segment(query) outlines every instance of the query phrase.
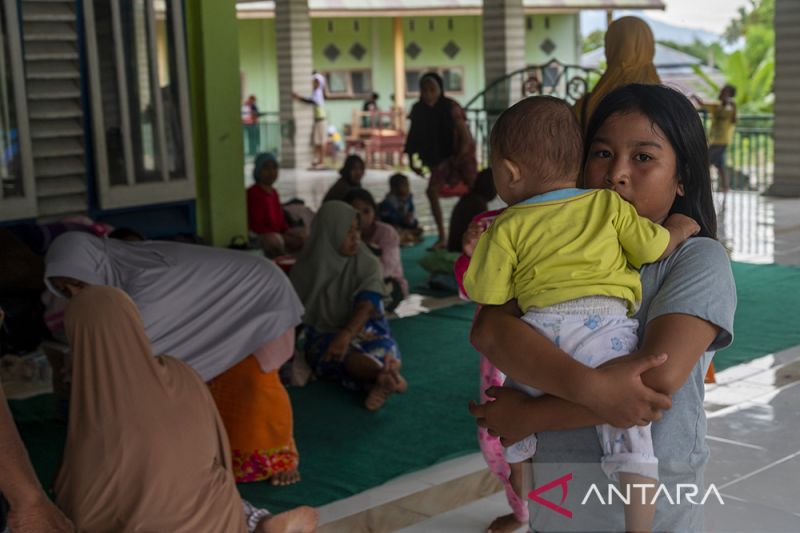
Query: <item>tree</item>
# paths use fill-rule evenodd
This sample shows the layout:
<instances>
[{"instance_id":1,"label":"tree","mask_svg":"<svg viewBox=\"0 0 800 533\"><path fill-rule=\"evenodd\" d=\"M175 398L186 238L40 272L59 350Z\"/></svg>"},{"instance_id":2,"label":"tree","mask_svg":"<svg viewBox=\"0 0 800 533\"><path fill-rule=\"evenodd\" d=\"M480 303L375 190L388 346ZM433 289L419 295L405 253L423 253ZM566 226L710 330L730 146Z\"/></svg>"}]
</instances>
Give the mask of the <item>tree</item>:
<instances>
[{"instance_id":1,"label":"tree","mask_svg":"<svg viewBox=\"0 0 800 533\"><path fill-rule=\"evenodd\" d=\"M744 51L738 50L730 55L725 62L723 70L727 83L736 87L737 91L735 100L740 111L744 113L771 113L774 101L773 87L774 75L774 55L769 55L756 65L750 64ZM696 74L704 80L715 94L718 94L721 88L710 79L696 64L693 68Z\"/></svg>"},{"instance_id":2,"label":"tree","mask_svg":"<svg viewBox=\"0 0 800 533\"><path fill-rule=\"evenodd\" d=\"M729 24L724 33L725 38L729 44L733 44L741 38L746 36L748 28L755 26L765 26L771 28L773 27L775 8L775 0L750 0L750 11L744 7L738 8L738 18L733 19Z\"/></svg>"},{"instance_id":3,"label":"tree","mask_svg":"<svg viewBox=\"0 0 800 533\"><path fill-rule=\"evenodd\" d=\"M585 37L583 43L583 53L587 53L604 46L604 40L605 32L602 30L595 30Z\"/></svg>"},{"instance_id":4,"label":"tree","mask_svg":"<svg viewBox=\"0 0 800 533\"><path fill-rule=\"evenodd\" d=\"M741 110L748 112L771 112L774 98L773 91L775 60L775 42L774 23L775 0L750 0L749 9L739 8L738 17L731 21L724 35L729 42L735 42L744 37L744 47L730 55L721 65L727 83L734 85L737 89L736 101Z\"/></svg>"}]
</instances>

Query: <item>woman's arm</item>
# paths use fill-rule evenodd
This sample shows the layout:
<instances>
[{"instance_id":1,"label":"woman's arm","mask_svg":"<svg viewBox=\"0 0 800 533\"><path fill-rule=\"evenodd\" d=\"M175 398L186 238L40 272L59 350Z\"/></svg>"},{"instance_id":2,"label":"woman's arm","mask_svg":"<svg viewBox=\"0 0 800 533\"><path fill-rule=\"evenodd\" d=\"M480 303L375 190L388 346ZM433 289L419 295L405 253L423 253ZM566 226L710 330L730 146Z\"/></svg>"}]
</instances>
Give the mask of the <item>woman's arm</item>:
<instances>
[{"instance_id":1,"label":"woman's arm","mask_svg":"<svg viewBox=\"0 0 800 533\"><path fill-rule=\"evenodd\" d=\"M660 316L647 323L642 344L636 354L666 353L670 355L663 365L641 374L645 385L663 393L671 395L683 386L697 362L719 334L720 328L710 322L692 315L674 313Z\"/></svg>"},{"instance_id":2,"label":"woman's arm","mask_svg":"<svg viewBox=\"0 0 800 533\"><path fill-rule=\"evenodd\" d=\"M350 344L355 336L361 331L368 320L375 311L375 307L371 301L367 300L360 300L356 302L353 313L350 318L330 343L326 352L321 359L325 361L334 360L342 361L348 352Z\"/></svg>"},{"instance_id":3,"label":"woman's arm","mask_svg":"<svg viewBox=\"0 0 800 533\"><path fill-rule=\"evenodd\" d=\"M74 531L73 526L58 508L54 505L43 491L35 474L26 451L18 435L16 426L7 405L5 397L0 387L0 490L11 506L8 519L9 525L16 532L63 532Z\"/></svg>"},{"instance_id":4,"label":"woman's arm","mask_svg":"<svg viewBox=\"0 0 800 533\"><path fill-rule=\"evenodd\" d=\"M489 306L482 308L473 327L471 338L474 346L498 368L515 381L537 388L549 394L589 408L599 415L601 419L619 427L629 427L645 420L652 420L655 412L671 407L671 401L667 395L657 392L644 384L641 376L645 372L664 363L667 359L662 352L640 352L648 355L627 358L617 364L597 369L592 369L578 362L520 319L520 312L514 301L501 306Z\"/></svg>"},{"instance_id":5,"label":"woman's arm","mask_svg":"<svg viewBox=\"0 0 800 533\"><path fill-rule=\"evenodd\" d=\"M504 440L503 444L511 444L534 432L564 430L614 422L595 413L593 409L553 396L532 398L516 390L492 388L487 393L496 400L482 405L471 404L470 410L480 426L488 428L492 434L500 435ZM641 353L670 353L666 363L641 373L641 379L648 387L670 394L678 390L686 380L699 359L718 334L718 327L705 320L685 314L668 314L654 319L648 323L642 348L623 362L618 359L595 371L603 373L614 371L614 367L641 362ZM649 415L643 418L639 424L660 419L662 414L654 409Z\"/></svg>"}]
</instances>

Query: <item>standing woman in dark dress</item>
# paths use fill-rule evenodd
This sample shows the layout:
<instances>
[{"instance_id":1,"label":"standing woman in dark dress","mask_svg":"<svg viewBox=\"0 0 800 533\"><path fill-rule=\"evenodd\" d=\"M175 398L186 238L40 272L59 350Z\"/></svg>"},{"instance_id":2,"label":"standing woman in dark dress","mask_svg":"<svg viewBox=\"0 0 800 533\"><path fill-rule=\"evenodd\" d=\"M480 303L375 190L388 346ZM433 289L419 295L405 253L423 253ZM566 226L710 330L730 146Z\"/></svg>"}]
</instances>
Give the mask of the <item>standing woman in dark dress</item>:
<instances>
[{"instance_id":1,"label":"standing woman in dark dress","mask_svg":"<svg viewBox=\"0 0 800 533\"><path fill-rule=\"evenodd\" d=\"M408 154L412 170L422 177L424 172L418 162L414 160L414 154L418 155L420 161L430 172L427 193L437 228L438 241L432 248L444 248L447 243L439 197L444 186L452 187L463 181L469 189L477 173L476 147L467 125L465 113L458 103L444 95L444 86L442 78L434 72L428 72L420 80L420 100L413 106L409 117L411 124L406 141L405 152Z\"/></svg>"}]
</instances>

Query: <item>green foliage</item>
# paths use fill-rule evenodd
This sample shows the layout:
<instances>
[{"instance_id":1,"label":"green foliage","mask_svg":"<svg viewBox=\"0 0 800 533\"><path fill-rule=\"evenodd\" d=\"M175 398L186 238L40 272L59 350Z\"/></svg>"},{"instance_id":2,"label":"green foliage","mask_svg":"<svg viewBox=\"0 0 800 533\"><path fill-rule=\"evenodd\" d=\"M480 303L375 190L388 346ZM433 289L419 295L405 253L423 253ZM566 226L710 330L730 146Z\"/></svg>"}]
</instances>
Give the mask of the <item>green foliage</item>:
<instances>
[{"instance_id":1,"label":"green foliage","mask_svg":"<svg viewBox=\"0 0 800 533\"><path fill-rule=\"evenodd\" d=\"M740 7L738 17L731 21L723 36L732 43L744 37L744 47L730 55L721 65L726 81L737 88L736 103L743 112L771 112L774 100L773 87L775 63L775 36L773 23L775 10L775 0L750 0L749 9Z\"/></svg>"},{"instance_id":2,"label":"green foliage","mask_svg":"<svg viewBox=\"0 0 800 533\"><path fill-rule=\"evenodd\" d=\"M728 43L733 44L741 37L745 37L748 29L754 26L764 26L772 28L773 24L775 9L775 0L750 0L750 9L743 7L738 8L738 18L733 19L723 34Z\"/></svg>"},{"instance_id":3,"label":"green foliage","mask_svg":"<svg viewBox=\"0 0 800 533\"><path fill-rule=\"evenodd\" d=\"M585 37L583 41L583 53L587 53L604 46L605 31L601 30L595 30Z\"/></svg>"}]
</instances>

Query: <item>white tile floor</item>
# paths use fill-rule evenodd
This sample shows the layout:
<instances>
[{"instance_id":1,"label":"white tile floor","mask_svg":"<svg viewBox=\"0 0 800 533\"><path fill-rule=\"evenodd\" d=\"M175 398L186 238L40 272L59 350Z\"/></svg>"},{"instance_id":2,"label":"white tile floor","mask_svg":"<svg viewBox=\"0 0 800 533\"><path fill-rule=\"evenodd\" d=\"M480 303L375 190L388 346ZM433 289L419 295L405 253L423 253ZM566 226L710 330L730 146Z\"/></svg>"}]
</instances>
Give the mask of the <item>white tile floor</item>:
<instances>
[{"instance_id":1,"label":"white tile floor","mask_svg":"<svg viewBox=\"0 0 800 533\"><path fill-rule=\"evenodd\" d=\"M800 345L717 374L718 383L707 388L708 443L712 451L706 474L707 482L717 484L726 505L708 506L706 512L706 531L717 533L800 533L800 378ZM733 192L725 196L717 195L715 201L719 214L720 238L730 250L733 260L756 263L773 263L800 266L800 200L765 198L755 193ZM385 485L321 508L322 524L361 511L367 507L413 492L421 487L443 482L485 467L479 453L391 481ZM405 533L484 531L493 518L508 512L503 493L490 496L399 530ZM303 197L315 208L336 176L334 171L307 172L283 170L277 187L285 200L293 196ZM386 192L389 172L369 170L363 184L380 200ZM428 228L431 222L424 194L425 181L414 178L412 182L420 220ZM446 200L443 206L447 215L455 200ZM794 317L787 317L785 327L796 327Z\"/></svg>"}]
</instances>

